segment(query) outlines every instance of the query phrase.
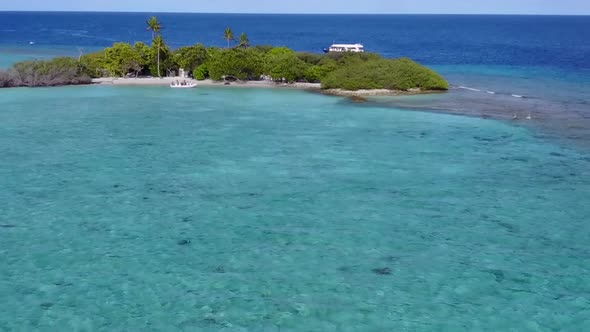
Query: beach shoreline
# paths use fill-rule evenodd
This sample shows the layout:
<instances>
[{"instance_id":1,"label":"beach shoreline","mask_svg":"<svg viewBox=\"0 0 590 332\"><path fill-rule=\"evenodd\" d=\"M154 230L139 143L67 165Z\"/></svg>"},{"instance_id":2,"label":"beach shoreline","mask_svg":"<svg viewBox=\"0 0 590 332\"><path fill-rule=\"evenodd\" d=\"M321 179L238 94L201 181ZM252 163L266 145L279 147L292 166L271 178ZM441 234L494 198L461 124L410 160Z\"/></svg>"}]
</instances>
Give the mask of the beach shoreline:
<instances>
[{"instance_id":1,"label":"beach shoreline","mask_svg":"<svg viewBox=\"0 0 590 332\"><path fill-rule=\"evenodd\" d=\"M233 87L256 88L288 88L308 90L321 90L321 83L307 83L303 82L289 83L278 83L270 81L237 81L233 82L215 81L210 79L202 80L197 80L181 77L165 77L161 78L153 77L123 78L111 77L110 77L92 79L92 84L99 85L130 86L168 86L174 82L180 82L184 81L189 82L196 82L197 86L206 87Z\"/></svg>"},{"instance_id":2,"label":"beach shoreline","mask_svg":"<svg viewBox=\"0 0 590 332\"><path fill-rule=\"evenodd\" d=\"M127 78L113 77L106 77L92 79L92 84L99 85L130 86L168 86L174 82L196 82L198 87L230 87L253 88L285 88L316 91L327 95L345 97L360 97L383 96L401 96L425 94L442 93L445 91L435 91L429 90L411 89L407 91L399 90L377 89L364 89L355 91L340 89L322 89L321 83L294 82L295 83L280 83L266 80L254 81L239 81L227 82L210 80L212 79L198 80L190 79L182 77L136 77Z\"/></svg>"}]
</instances>

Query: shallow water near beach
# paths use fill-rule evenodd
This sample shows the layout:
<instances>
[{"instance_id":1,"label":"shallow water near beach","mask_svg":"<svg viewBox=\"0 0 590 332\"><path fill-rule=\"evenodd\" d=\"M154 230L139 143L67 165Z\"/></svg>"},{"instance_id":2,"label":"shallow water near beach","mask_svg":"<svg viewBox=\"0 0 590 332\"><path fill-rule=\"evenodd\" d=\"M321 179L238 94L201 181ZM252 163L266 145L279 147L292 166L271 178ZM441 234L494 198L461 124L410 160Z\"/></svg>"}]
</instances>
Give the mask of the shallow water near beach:
<instances>
[{"instance_id":1,"label":"shallow water near beach","mask_svg":"<svg viewBox=\"0 0 590 332\"><path fill-rule=\"evenodd\" d=\"M0 90L0 239L0 297L5 305L0 313L0 330L89 331L430 331L580 331L590 328L590 224L590 154L540 138L533 130L492 120L358 105L344 99L288 90L214 88L183 91L163 88L94 86L44 89Z\"/></svg>"},{"instance_id":2,"label":"shallow water near beach","mask_svg":"<svg viewBox=\"0 0 590 332\"><path fill-rule=\"evenodd\" d=\"M78 55L78 52L70 47L61 47L57 46L49 47L40 47L32 45L24 46L8 46L0 44L0 70L4 70L11 67L15 63L23 61L41 60L50 59L56 57L68 56L72 57Z\"/></svg>"}]
</instances>

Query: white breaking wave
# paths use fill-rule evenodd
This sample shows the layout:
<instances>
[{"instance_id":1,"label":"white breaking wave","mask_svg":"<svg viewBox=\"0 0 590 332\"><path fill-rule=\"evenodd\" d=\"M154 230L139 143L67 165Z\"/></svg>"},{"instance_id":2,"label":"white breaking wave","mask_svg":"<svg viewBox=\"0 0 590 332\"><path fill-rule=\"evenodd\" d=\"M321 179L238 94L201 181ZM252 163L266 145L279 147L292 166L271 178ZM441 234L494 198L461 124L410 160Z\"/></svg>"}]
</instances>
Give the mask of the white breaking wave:
<instances>
[{"instance_id":1,"label":"white breaking wave","mask_svg":"<svg viewBox=\"0 0 590 332\"><path fill-rule=\"evenodd\" d=\"M481 92L481 90L473 88L463 86L459 86L460 89L463 89L471 91L480 92Z\"/></svg>"},{"instance_id":2,"label":"white breaking wave","mask_svg":"<svg viewBox=\"0 0 590 332\"><path fill-rule=\"evenodd\" d=\"M493 91L489 90L485 90L483 91L479 89L474 88L465 86L457 86L458 89L462 89L471 91L476 92L484 92L491 95L495 95L499 94L500 95L509 95L515 98L528 98L522 95L498 92Z\"/></svg>"}]
</instances>

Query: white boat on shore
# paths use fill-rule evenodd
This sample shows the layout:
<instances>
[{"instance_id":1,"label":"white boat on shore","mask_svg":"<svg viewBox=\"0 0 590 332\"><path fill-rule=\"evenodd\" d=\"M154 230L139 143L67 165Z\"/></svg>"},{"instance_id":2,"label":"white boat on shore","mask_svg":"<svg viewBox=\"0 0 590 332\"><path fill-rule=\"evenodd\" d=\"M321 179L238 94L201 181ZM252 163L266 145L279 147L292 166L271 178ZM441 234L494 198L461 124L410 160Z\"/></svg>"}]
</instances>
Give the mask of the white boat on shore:
<instances>
[{"instance_id":1,"label":"white boat on shore","mask_svg":"<svg viewBox=\"0 0 590 332\"><path fill-rule=\"evenodd\" d=\"M333 52L350 52L359 53L364 52L364 47L362 44L358 43L356 44L333 44L328 48L324 49L325 54L326 53Z\"/></svg>"},{"instance_id":2,"label":"white boat on shore","mask_svg":"<svg viewBox=\"0 0 590 332\"><path fill-rule=\"evenodd\" d=\"M196 82L191 82L183 81L181 82L177 81L175 82L171 82L170 85L171 88L194 88L198 85L197 84Z\"/></svg>"}]
</instances>

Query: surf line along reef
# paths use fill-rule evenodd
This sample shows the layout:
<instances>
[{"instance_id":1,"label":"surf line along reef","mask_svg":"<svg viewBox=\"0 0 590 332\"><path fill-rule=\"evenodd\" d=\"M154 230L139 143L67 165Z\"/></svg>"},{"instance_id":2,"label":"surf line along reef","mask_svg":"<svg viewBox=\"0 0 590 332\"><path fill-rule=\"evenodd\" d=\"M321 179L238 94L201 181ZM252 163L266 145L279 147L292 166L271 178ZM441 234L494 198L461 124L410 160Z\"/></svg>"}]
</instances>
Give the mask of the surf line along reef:
<instances>
[{"instance_id":1,"label":"surf line along reef","mask_svg":"<svg viewBox=\"0 0 590 332\"><path fill-rule=\"evenodd\" d=\"M201 44L171 49L160 34L159 23L154 16L146 22L152 33L152 45L139 42L132 44L120 42L97 52L82 55L78 58L62 57L47 60L18 62L7 70L0 71L0 87L32 87L89 84L124 78L127 85L144 85L147 78L176 77L180 72L204 83L217 82L228 79L249 83L255 86L267 86L291 84L307 88L321 89L328 94L347 95L411 94L439 92L448 90L448 84L442 76L430 69L407 58L388 59L372 53L332 52L321 54L294 51L286 47L251 45L247 35L243 33L236 39L229 27L222 36L227 42L227 47L208 47Z\"/></svg>"}]
</instances>

